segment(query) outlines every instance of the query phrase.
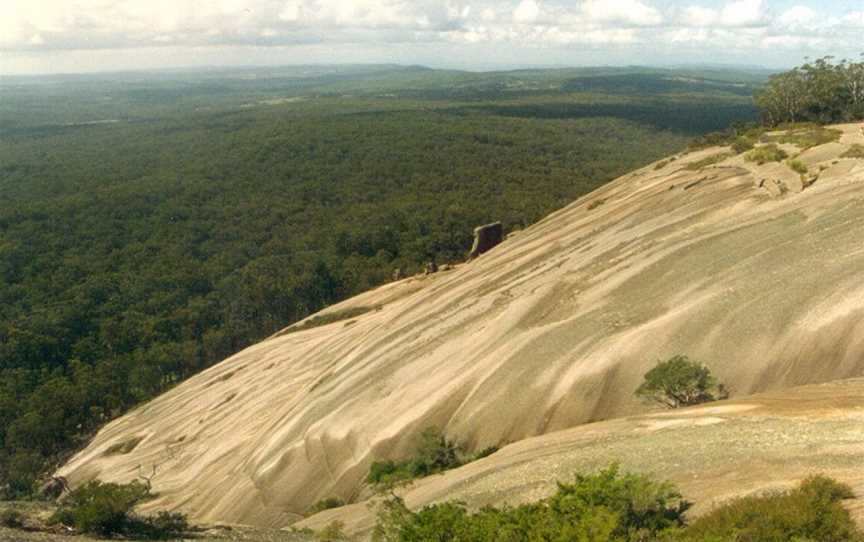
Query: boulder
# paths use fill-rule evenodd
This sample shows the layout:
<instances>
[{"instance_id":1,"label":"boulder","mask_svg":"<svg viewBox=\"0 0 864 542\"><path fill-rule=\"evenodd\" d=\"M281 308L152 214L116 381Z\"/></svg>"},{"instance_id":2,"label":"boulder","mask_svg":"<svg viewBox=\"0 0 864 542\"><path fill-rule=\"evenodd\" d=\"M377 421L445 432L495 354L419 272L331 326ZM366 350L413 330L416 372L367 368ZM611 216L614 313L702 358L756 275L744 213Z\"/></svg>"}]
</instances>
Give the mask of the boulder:
<instances>
[{"instance_id":1,"label":"boulder","mask_svg":"<svg viewBox=\"0 0 864 542\"><path fill-rule=\"evenodd\" d=\"M39 492L41 496L54 500L58 498L65 492L69 490L68 483L65 477L59 476L55 476L41 486Z\"/></svg>"},{"instance_id":2,"label":"boulder","mask_svg":"<svg viewBox=\"0 0 864 542\"><path fill-rule=\"evenodd\" d=\"M497 222L481 226L474 229L474 242L468 257L469 261L474 259L491 249L502 242L504 238L502 222Z\"/></svg>"}]
</instances>

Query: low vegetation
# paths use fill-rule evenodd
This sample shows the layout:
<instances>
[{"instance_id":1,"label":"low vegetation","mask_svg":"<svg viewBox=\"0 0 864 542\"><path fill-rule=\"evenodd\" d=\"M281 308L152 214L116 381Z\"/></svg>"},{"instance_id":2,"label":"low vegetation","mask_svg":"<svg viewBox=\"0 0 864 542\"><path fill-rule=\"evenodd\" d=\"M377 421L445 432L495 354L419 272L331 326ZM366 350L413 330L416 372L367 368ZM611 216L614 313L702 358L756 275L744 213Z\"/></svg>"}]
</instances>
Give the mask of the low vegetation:
<instances>
[{"instance_id":1,"label":"low vegetation","mask_svg":"<svg viewBox=\"0 0 864 542\"><path fill-rule=\"evenodd\" d=\"M420 441L413 456L407 460L397 461L390 460L374 462L371 466L366 481L379 488L387 488L397 484L459 467L466 462L461 459L457 445L451 441L436 427L429 427L420 434Z\"/></svg>"},{"instance_id":2,"label":"low vegetation","mask_svg":"<svg viewBox=\"0 0 864 542\"><path fill-rule=\"evenodd\" d=\"M800 160L794 159L786 161L787 166L794 171L802 175L806 175L809 171L806 164Z\"/></svg>"},{"instance_id":3,"label":"low vegetation","mask_svg":"<svg viewBox=\"0 0 864 542\"><path fill-rule=\"evenodd\" d=\"M805 125L803 126L797 126L781 127L786 130L776 135L765 135L762 140L769 142L786 143L795 145L801 149L804 150L817 146L838 141L842 135L841 131L817 125Z\"/></svg>"},{"instance_id":4,"label":"low vegetation","mask_svg":"<svg viewBox=\"0 0 864 542\"><path fill-rule=\"evenodd\" d=\"M729 393L725 386L714 378L707 367L683 355L676 355L668 360L660 363L645 374L644 381L636 391L636 395L648 401L659 404L668 408L677 408L695 405L716 400L728 398Z\"/></svg>"},{"instance_id":5,"label":"low vegetation","mask_svg":"<svg viewBox=\"0 0 864 542\"><path fill-rule=\"evenodd\" d=\"M671 542L707 542L711 541L736 542L782 542L797 541L828 542L864 542L864 536L842 504L842 500L855 497L850 487L823 476L814 476L805 480L796 488L786 491L777 491L742 498L726 503L696 520L678 536L670 537Z\"/></svg>"},{"instance_id":6,"label":"low vegetation","mask_svg":"<svg viewBox=\"0 0 864 542\"><path fill-rule=\"evenodd\" d=\"M123 455L131 453L143 439L143 437L136 437L111 445L103 452L103 456Z\"/></svg>"},{"instance_id":7,"label":"low vegetation","mask_svg":"<svg viewBox=\"0 0 864 542\"><path fill-rule=\"evenodd\" d=\"M164 539L175 538L190 530L185 515L177 513L162 512L154 516L140 516L134 512L134 507L151 497L149 486L136 481L125 485L92 481L67 494L52 518L52 522L73 528L79 532L102 537L122 536L127 538L150 539Z\"/></svg>"},{"instance_id":8,"label":"low vegetation","mask_svg":"<svg viewBox=\"0 0 864 542\"><path fill-rule=\"evenodd\" d=\"M498 451L499 446L489 446L472 455L465 456L457 445L451 441L436 427L429 427L420 434L420 441L412 457L408 459L399 461L390 460L374 462L371 466L366 481L377 489L383 491L415 479L446 471L486 457Z\"/></svg>"},{"instance_id":9,"label":"low vegetation","mask_svg":"<svg viewBox=\"0 0 864 542\"><path fill-rule=\"evenodd\" d=\"M854 144L846 151L839 157L843 158L864 159L864 145L858 144Z\"/></svg>"},{"instance_id":10,"label":"low vegetation","mask_svg":"<svg viewBox=\"0 0 864 542\"><path fill-rule=\"evenodd\" d=\"M318 501L309 511L310 514L314 514L322 511L341 507L347 504L342 499L335 497L328 497Z\"/></svg>"},{"instance_id":11,"label":"low vegetation","mask_svg":"<svg viewBox=\"0 0 864 542\"><path fill-rule=\"evenodd\" d=\"M697 161L687 164L685 169L693 171L698 171L727 159L733 156L732 154L725 152L721 152L709 156Z\"/></svg>"},{"instance_id":12,"label":"low vegetation","mask_svg":"<svg viewBox=\"0 0 864 542\"><path fill-rule=\"evenodd\" d=\"M13 509L5 509L0 512L0 526L9 528L18 529L22 528L25 523L24 515L18 511Z\"/></svg>"},{"instance_id":13,"label":"low vegetation","mask_svg":"<svg viewBox=\"0 0 864 542\"><path fill-rule=\"evenodd\" d=\"M861 542L862 535L840 502L852 495L848 487L825 477L814 477L806 480L796 489L743 498L722 505L688 526L685 514L690 505L671 484L656 481L644 475L622 473L615 465L594 474L578 475L572 484L559 483L557 494L538 502L518 506L486 507L471 513L463 503L447 502L428 506L416 512L410 511L400 497L389 498L380 507L372 541L385 542L650 542Z\"/></svg>"},{"instance_id":14,"label":"low vegetation","mask_svg":"<svg viewBox=\"0 0 864 542\"><path fill-rule=\"evenodd\" d=\"M380 306L371 307L364 306L360 307L354 307L340 311L336 311L314 316L298 324L291 326L279 334L283 335L306 330L358 317L369 312L382 309Z\"/></svg>"},{"instance_id":15,"label":"low vegetation","mask_svg":"<svg viewBox=\"0 0 864 542\"><path fill-rule=\"evenodd\" d=\"M779 162L787 158L788 154L776 144L771 143L757 147L747 153L744 157L749 161L751 161L761 165L772 162Z\"/></svg>"}]
</instances>

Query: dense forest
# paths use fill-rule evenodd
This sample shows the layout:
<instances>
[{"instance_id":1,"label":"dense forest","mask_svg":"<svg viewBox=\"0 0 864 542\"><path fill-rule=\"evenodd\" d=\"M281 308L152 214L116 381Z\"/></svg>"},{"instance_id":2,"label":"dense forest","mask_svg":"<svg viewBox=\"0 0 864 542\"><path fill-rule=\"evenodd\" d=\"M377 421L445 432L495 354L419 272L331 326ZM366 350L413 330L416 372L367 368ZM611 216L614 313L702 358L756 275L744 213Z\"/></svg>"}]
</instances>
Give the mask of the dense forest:
<instances>
[{"instance_id":1,"label":"dense forest","mask_svg":"<svg viewBox=\"0 0 864 542\"><path fill-rule=\"evenodd\" d=\"M757 117L750 93L761 80L760 74L670 72L662 70L565 70L472 74L384 66L216 72L11 79L3 82L0 127L0 498L30 495L39 477L88 438L101 424L220 360L327 305L387 281L396 267L416 273L426 261L461 262L469 246L474 225L500 219L508 230L522 228L623 173L685 147L691 138Z\"/></svg>"}]
</instances>

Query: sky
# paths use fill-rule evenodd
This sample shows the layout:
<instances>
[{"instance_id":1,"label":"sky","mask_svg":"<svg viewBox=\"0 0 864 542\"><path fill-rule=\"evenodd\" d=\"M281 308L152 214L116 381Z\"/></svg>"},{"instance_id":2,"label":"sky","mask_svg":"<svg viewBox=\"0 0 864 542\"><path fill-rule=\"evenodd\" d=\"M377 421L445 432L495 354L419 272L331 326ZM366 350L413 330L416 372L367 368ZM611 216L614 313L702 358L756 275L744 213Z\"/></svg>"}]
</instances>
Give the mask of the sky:
<instances>
[{"instance_id":1,"label":"sky","mask_svg":"<svg viewBox=\"0 0 864 542\"><path fill-rule=\"evenodd\" d=\"M0 0L0 75L87 72L213 66L366 63L394 63L477 70L551 66L723 64L786 68L798 64L806 57L859 58L864 49L864 0L299 0Z\"/></svg>"}]
</instances>

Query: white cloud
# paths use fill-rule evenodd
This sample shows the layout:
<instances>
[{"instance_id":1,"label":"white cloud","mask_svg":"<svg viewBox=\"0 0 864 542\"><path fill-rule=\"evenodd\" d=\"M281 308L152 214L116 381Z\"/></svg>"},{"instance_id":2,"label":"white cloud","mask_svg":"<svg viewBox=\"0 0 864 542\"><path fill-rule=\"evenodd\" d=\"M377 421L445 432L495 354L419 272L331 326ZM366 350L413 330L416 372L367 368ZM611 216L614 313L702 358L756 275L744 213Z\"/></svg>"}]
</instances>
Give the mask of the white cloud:
<instances>
[{"instance_id":1,"label":"white cloud","mask_svg":"<svg viewBox=\"0 0 864 542\"><path fill-rule=\"evenodd\" d=\"M695 55L741 54L744 62L754 61L745 51L789 50L805 54L858 55L864 23L864 11L832 13L815 0L802 0L778 14L769 9L774 0L692 0L680 8L671 0L0 0L0 50L5 53L45 54L84 49L95 58L97 51L105 50L132 55L131 50L156 47L194 50L249 47L304 47L310 44L360 50L369 47L401 59L401 51L415 45L474 44L497 47L580 49L630 48L638 62L651 62L645 51L678 51L692 46Z\"/></svg>"},{"instance_id":2,"label":"white cloud","mask_svg":"<svg viewBox=\"0 0 864 542\"><path fill-rule=\"evenodd\" d=\"M607 23L612 23L641 26L656 25L662 23L663 17L657 9L638 0L584 0L582 4L582 11L590 20Z\"/></svg>"},{"instance_id":3,"label":"white cloud","mask_svg":"<svg viewBox=\"0 0 864 542\"><path fill-rule=\"evenodd\" d=\"M766 10L763 0L739 0L730 3L723 7L720 13L719 22L722 26L739 27L756 26L765 22L767 17Z\"/></svg>"},{"instance_id":4,"label":"white cloud","mask_svg":"<svg viewBox=\"0 0 864 542\"><path fill-rule=\"evenodd\" d=\"M513 12L513 20L518 23L530 23L536 21L540 13L540 4L535 0L521 0Z\"/></svg>"},{"instance_id":5,"label":"white cloud","mask_svg":"<svg viewBox=\"0 0 864 542\"><path fill-rule=\"evenodd\" d=\"M784 12L777 18L777 22L781 26L794 28L805 25L811 25L818 18L818 14L807 6L800 6L795 6Z\"/></svg>"},{"instance_id":6,"label":"white cloud","mask_svg":"<svg viewBox=\"0 0 864 542\"><path fill-rule=\"evenodd\" d=\"M701 28L712 26L718 22L719 18L719 12L715 10L698 6L691 6L686 8L681 18L681 22L686 26Z\"/></svg>"}]
</instances>

